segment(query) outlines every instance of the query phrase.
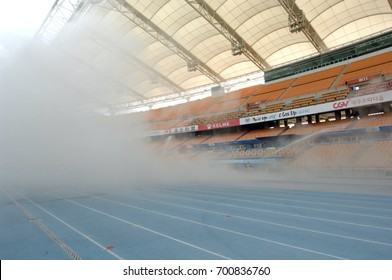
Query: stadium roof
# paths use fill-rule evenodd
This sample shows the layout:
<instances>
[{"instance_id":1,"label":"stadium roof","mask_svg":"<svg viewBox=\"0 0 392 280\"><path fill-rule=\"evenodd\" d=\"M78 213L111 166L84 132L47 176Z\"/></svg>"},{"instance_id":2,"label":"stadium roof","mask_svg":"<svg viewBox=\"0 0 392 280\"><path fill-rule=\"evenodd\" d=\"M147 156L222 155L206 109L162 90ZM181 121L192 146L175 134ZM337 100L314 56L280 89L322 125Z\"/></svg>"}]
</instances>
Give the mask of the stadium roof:
<instances>
[{"instance_id":1,"label":"stadium roof","mask_svg":"<svg viewBox=\"0 0 392 280\"><path fill-rule=\"evenodd\" d=\"M180 98L189 98L193 95L207 90L216 85L228 85L233 78L242 77L242 81L250 81L260 79L266 70L333 50L392 30L392 0L386 0L248 0L66 0L58 0L38 34L37 38L59 46L77 62L80 68L71 73L77 80L85 70L94 71L95 75L90 75L90 81L83 78L84 82L102 82L102 87L106 91L105 102L114 106L124 105L124 108L133 108ZM96 77L104 77L105 83L101 80Z\"/></svg>"}]
</instances>

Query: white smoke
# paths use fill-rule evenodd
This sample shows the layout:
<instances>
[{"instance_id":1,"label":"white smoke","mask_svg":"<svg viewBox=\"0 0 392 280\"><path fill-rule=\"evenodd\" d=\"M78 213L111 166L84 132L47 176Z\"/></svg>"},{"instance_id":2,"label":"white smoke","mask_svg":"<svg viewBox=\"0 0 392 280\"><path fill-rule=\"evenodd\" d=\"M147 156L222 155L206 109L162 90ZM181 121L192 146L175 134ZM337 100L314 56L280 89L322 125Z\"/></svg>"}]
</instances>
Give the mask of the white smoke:
<instances>
[{"instance_id":1,"label":"white smoke","mask_svg":"<svg viewBox=\"0 0 392 280\"><path fill-rule=\"evenodd\" d=\"M178 183L186 181L221 180L228 177L229 172L216 166L212 169L204 164L196 164L176 158L161 158L147 147L148 139L141 137L143 125L136 125L142 121L135 118L135 114L118 117L107 117L92 113L91 108L102 105L104 92L95 83L84 84L82 88L70 78L75 65L69 57L60 51L34 44L27 44L24 48L13 54L3 68L0 83L1 92L0 125L0 184L5 187L62 188L69 188L97 190L120 188L127 188L152 184ZM83 74L93 77L94 73L85 72Z\"/></svg>"}]
</instances>

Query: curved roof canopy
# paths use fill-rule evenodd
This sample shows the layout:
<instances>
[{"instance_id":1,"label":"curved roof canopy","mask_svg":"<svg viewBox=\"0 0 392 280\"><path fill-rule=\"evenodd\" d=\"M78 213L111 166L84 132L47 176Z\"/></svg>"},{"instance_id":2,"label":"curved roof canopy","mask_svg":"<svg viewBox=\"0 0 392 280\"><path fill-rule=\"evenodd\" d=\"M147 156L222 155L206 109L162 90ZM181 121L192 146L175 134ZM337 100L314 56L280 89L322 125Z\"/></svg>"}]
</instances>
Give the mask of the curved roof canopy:
<instances>
[{"instance_id":1,"label":"curved roof canopy","mask_svg":"<svg viewBox=\"0 0 392 280\"><path fill-rule=\"evenodd\" d=\"M392 26L392 1L382 0L186 0L74 0L73 11L67 21L67 25L52 42L60 47L86 69L93 70L100 76L104 77L112 83L107 89L106 102L115 106L122 104L133 106L151 105L155 102L173 98L189 97L195 93L191 89L222 84L231 79L266 70L332 50L391 30ZM66 1L59 0L52 12L59 11ZM39 35L43 37L49 25L48 21ZM52 15L47 21L55 19Z\"/></svg>"}]
</instances>

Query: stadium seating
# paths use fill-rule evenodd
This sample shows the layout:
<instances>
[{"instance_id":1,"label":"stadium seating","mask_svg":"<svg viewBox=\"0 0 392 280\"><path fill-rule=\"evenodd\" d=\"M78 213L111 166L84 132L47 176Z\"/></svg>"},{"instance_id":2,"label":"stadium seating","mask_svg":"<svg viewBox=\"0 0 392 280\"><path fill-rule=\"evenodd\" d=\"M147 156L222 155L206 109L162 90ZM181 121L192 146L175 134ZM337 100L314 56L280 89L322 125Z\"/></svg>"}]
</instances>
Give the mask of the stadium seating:
<instances>
[{"instance_id":1,"label":"stadium seating","mask_svg":"<svg viewBox=\"0 0 392 280\"><path fill-rule=\"evenodd\" d=\"M295 79L289 79L278 82L276 82L264 85L258 88L254 93L248 100L248 104L251 104L259 102L263 103L268 102L272 102L278 99L290 86L292 84Z\"/></svg>"},{"instance_id":2,"label":"stadium seating","mask_svg":"<svg viewBox=\"0 0 392 280\"><path fill-rule=\"evenodd\" d=\"M250 96L262 86L260 85L254 85L256 86L252 86L234 91L227 94L223 97L222 96L221 102L225 102L227 101L245 98L251 97Z\"/></svg>"},{"instance_id":3,"label":"stadium seating","mask_svg":"<svg viewBox=\"0 0 392 280\"><path fill-rule=\"evenodd\" d=\"M311 95L313 96L304 97L292 100L290 104L284 108L287 110L290 109L294 109L296 108L308 106L314 105L316 104L315 100L314 102L315 96Z\"/></svg>"},{"instance_id":4,"label":"stadium seating","mask_svg":"<svg viewBox=\"0 0 392 280\"><path fill-rule=\"evenodd\" d=\"M362 118L355 122L353 126L354 129L357 129L371 127L379 127L381 126L392 125L392 113L386 113L388 114L384 114L376 116L367 116Z\"/></svg>"},{"instance_id":5,"label":"stadium seating","mask_svg":"<svg viewBox=\"0 0 392 280\"><path fill-rule=\"evenodd\" d=\"M262 129L252 130L243 135L239 140L249 140L258 138L269 137L277 136L285 130L285 128L283 127L277 127L279 128L275 128L269 129L268 128Z\"/></svg>"},{"instance_id":6,"label":"stadium seating","mask_svg":"<svg viewBox=\"0 0 392 280\"><path fill-rule=\"evenodd\" d=\"M346 65L341 65L335 67L305 75L298 77L293 85L293 87L317 81L323 80L327 78L336 78L341 73L345 66Z\"/></svg>"},{"instance_id":7,"label":"stadium seating","mask_svg":"<svg viewBox=\"0 0 392 280\"><path fill-rule=\"evenodd\" d=\"M374 141L367 144L368 146L365 152L361 153L359 157L353 162L353 166L359 168L392 168L392 140L382 140L380 141Z\"/></svg>"},{"instance_id":8,"label":"stadium seating","mask_svg":"<svg viewBox=\"0 0 392 280\"><path fill-rule=\"evenodd\" d=\"M392 62L389 62L378 65L372 66L366 68L351 72L345 72L345 73L339 80L336 85L337 86L342 86L348 81L352 79L361 78L369 75L376 74L388 75L392 74Z\"/></svg>"},{"instance_id":9,"label":"stadium seating","mask_svg":"<svg viewBox=\"0 0 392 280\"><path fill-rule=\"evenodd\" d=\"M329 89L332 85L336 78L332 77L333 78L328 78L322 79L304 84L299 85L297 86L293 86L290 90L289 88L288 92L283 95L283 98L288 98L297 97L301 95L312 93L316 93L320 91Z\"/></svg>"},{"instance_id":10,"label":"stadium seating","mask_svg":"<svg viewBox=\"0 0 392 280\"><path fill-rule=\"evenodd\" d=\"M286 89L281 89L277 90L263 94L254 95L247 100L248 108L251 108L267 102L270 101L275 101L278 97L282 95L285 90Z\"/></svg>"},{"instance_id":11,"label":"stadium seating","mask_svg":"<svg viewBox=\"0 0 392 280\"><path fill-rule=\"evenodd\" d=\"M318 104L328 102L332 102L332 101L344 99L348 94L348 90L341 90L339 91L335 91L324 93L321 96L317 101L316 103Z\"/></svg>"},{"instance_id":12,"label":"stadium seating","mask_svg":"<svg viewBox=\"0 0 392 280\"><path fill-rule=\"evenodd\" d=\"M345 70L345 73L349 73L357 71L363 69L369 68L373 66L378 65L384 64L388 62L392 62L392 56L391 52L387 52L378 55L372 56L368 58L358 60L353 62L349 64Z\"/></svg>"},{"instance_id":13,"label":"stadium seating","mask_svg":"<svg viewBox=\"0 0 392 280\"><path fill-rule=\"evenodd\" d=\"M221 134L216 134L210 137L203 142L204 144L208 143L212 143L229 142L234 141L238 139L247 132L243 131L240 131L242 132L236 132Z\"/></svg>"},{"instance_id":14,"label":"stadium seating","mask_svg":"<svg viewBox=\"0 0 392 280\"><path fill-rule=\"evenodd\" d=\"M231 92L223 96L215 96L174 106L153 110L146 113L141 113L148 122L155 123L153 129L165 129L193 124L213 122L257 115L291 109L344 99L351 94L368 94L385 90L392 88L392 51L378 55L307 74L298 77L285 79L263 85L257 85ZM375 73L382 74L385 79L369 86L360 91L354 92L346 86L346 82L352 79L360 78Z\"/></svg>"},{"instance_id":15,"label":"stadium seating","mask_svg":"<svg viewBox=\"0 0 392 280\"><path fill-rule=\"evenodd\" d=\"M246 99L247 98L242 98L238 99L234 99L223 102L216 103L212 105L211 106L211 107L207 109L205 113L208 114L219 114L236 110L239 108L241 108L241 104L243 104Z\"/></svg>"},{"instance_id":16,"label":"stadium seating","mask_svg":"<svg viewBox=\"0 0 392 280\"><path fill-rule=\"evenodd\" d=\"M189 139L186 143L186 145L193 145L200 144L202 143L210 137L212 136L210 135L198 135L194 137Z\"/></svg>"},{"instance_id":17,"label":"stadium seating","mask_svg":"<svg viewBox=\"0 0 392 280\"><path fill-rule=\"evenodd\" d=\"M345 65L341 65L339 66L324 70L301 76L296 79L292 86L281 98L289 98L307 94L311 93L315 93L320 91L329 89L342 71Z\"/></svg>"},{"instance_id":18,"label":"stadium seating","mask_svg":"<svg viewBox=\"0 0 392 280\"><path fill-rule=\"evenodd\" d=\"M351 158L357 153L360 148L360 143L347 143L337 144L333 144L315 145L307 149L296 155L294 160L292 161L292 165L296 167L328 168L332 168L351 167L352 163Z\"/></svg>"},{"instance_id":19,"label":"stadium seating","mask_svg":"<svg viewBox=\"0 0 392 280\"><path fill-rule=\"evenodd\" d=\"M309 124L300 124L296 125L289 129L285 131L282 135L289 135L293 134L302 135L310 135L316 133L328 132L335 131L343 130L347 128L348 126L352 121L352 119L344 119L346 120L334 121L329 121L317 123Z\"/></svg>"},{"instance_id":20,"label":"stadium seating","mask_svg":"<svg viewBox=\"0 0 392 280\"><path fill-rule=\"evenodd\" d=\"M196 147L204 147L188 155L191 159L204 160L212 158L225 159L248 159L277 158L289 166L297 168L377 168L392 169L392 139L374 139L374 141L364 141L362 137L344 138L343 142L335 140L327 140L319 142L311 140L321 135L337 135L347 130L352 131L371 128L370 132L379 131L378 127L387 126L392 126L392 112L379 115L306 124L302 124L295 120L296 124L284 127L247 129L243 131L222 133L218 130L211 134L211 132L195 136L164 138L148 143L157 153L164 153L184 147L191 152ZM155 110L140 114L150 122L149 130L157 130L217 122L305 107L362 95L386 91L392 89L392 56L390 52L371 57L293 78L285 79L263 85L257 85L247 88L234 91L223 96L211 97L175 106ZM380 72L358 89L349 88L345 83L351 79L356 79ZM278 142L266 146L246 143L258 143L263 140L276 141L274 136L280 136L279 139L294 138L285 144ZM243 144L234 146L230 142ZM217 143L226 143L219 145L213 145Z\"/></svg>"}]
</instances>

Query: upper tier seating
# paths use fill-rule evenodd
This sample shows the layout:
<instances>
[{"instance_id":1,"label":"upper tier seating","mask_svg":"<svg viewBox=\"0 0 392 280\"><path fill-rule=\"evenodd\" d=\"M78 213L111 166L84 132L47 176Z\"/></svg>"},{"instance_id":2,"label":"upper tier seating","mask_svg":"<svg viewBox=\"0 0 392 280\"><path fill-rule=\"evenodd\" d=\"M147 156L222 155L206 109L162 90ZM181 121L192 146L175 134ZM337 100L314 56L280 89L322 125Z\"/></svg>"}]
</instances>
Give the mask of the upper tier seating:
<instances>
[{"instance_id":1,"label":"upper tier seating","mask_svg":"<svg viewBox=\"0 0 392 280\"><path fill-rule=\"evenodd\" d=\"M326 132L337 131L346 129L348 126L352 121L352 119L347 119L343 120L335 121L330 121L318 123L306 124L305 125L301 124L296 125L289 129L284 132L283 135L289 135L293 134L300 135L310 135L315 133Z\"/></svg>"},{"instance_id":2,"label":"upper tier seating","mask_svg":"<svg viewBox=\"0 0 392 280\"><path fill-rule=\"evenodd\" d=\"M349 91L345 83L350 80L374 74L392 75L392 51L381 54L323 70L303 75L296 78L290 78L262 85L257 85L234 91L223 96L211 97L174 106L154 110L144 113L139 113L152 125L150 130L164 129L206 123L210 123L275 112L307 106L344 99L348 96L363 94L370 94L374 92L391 89L392 85L391 79L383 81L382 88L378 85L366 87L363 92Z\"/></svg>"},{"instance_id":3,"label":"upper tier seating","mask_svg":"<svg viewBox=\"0 0 392 280\"><path fill-rule=\"evenodd\" d=\"M277 136L286 128L280 127L270 129L268 128L253 130L250 131L245 134L240 138L237 140L249 140L259 138L269 137L273 136Z\"/></svg>"},{"instance_id":4,"label":"upper tier seating","mask_svg":"<svg viewBox=\"0 0 392 280\"><path fill-rule=\"evenodd\" d=\"M240 131L242 132L236 132L221 134L217 134L212 136L204 141L203 143L214 143L225 142L229 142L234 141L238 139L247 132L243 131Z\"/></svg>"}]
</instances>

